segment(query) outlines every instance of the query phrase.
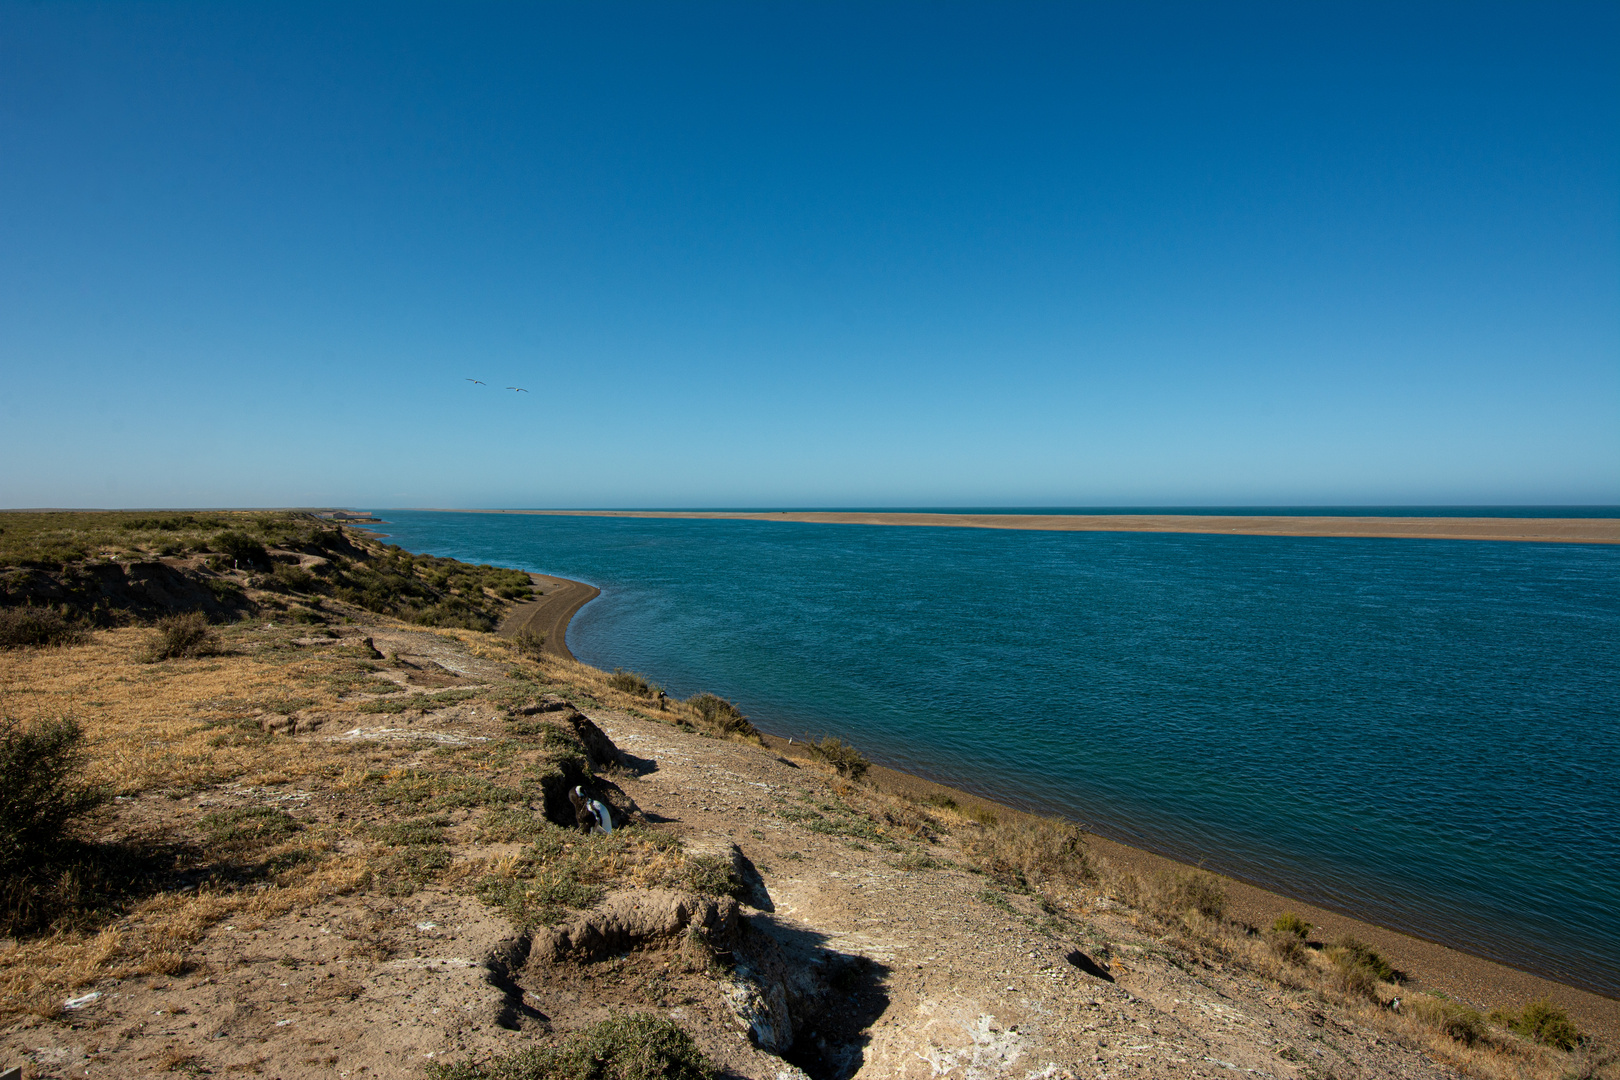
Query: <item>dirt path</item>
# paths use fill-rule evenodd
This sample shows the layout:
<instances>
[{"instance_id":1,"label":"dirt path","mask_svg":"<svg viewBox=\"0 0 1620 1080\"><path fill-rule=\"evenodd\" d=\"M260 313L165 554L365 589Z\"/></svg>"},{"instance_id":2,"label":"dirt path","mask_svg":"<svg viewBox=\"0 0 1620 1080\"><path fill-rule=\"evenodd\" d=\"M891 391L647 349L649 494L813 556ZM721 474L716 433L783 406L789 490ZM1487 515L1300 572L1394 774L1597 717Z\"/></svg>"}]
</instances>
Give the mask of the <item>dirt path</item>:
<instances>
[{"instance_id":1,"label":"dirt path","mask_svg":"<svg viewBox=\"0 0 1620 1080\"><path fill-rule=\"evenodd\" d=\"M587 603L600 594L600 590L586 583L538 574L530 574L542 595L541 599L516 606L502 623L498 631L502 636L513 637L524 630L545 636L544 652L570 660L575 660L566 643L567 627L572 617Z\"/></svg>"},{"instance_id":2,"label":"dirt path","mask_svg":"<svg viewBox=\"0 0 1620 1080\"><path fill-rule=\"evenodd\" d=\"M815 523L974 528L1049 531L1132 532L1284 536L1398 538L1620 544L1620 518L1525 518L1159 515L1031 515L832 512L593 511L557 510L460 510L455 512L656 518L725 519Z\"/></svg>"}]
</instances>

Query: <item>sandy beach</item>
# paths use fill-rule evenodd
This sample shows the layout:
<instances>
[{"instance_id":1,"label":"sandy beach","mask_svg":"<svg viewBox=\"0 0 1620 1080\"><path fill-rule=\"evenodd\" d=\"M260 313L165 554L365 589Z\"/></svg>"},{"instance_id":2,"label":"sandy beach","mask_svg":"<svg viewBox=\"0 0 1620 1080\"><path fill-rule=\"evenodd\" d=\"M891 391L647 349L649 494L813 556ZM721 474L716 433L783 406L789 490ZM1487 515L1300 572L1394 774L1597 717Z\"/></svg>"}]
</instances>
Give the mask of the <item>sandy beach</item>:
<instances>
[{"instance_id":1,"label":"sandy beach","mask_svg":"<svg viewBox=\"0 0 1620 1080\"><path fill-rule=\"evenodd\" d=\"M1262 928L1286 911L1295 912L1314 924L1323 940L1349 934L1373 944L1409 975L1415 988L1435 990L1489 1007L1510 1007L1528 1000L1550 998L1565 1006L1584 1028L1620 1039L1620 1001L1547 979L1449 947L1295 899L1233 878L1226 878L1233 917ZM585 583L546 575L532 575L544 594L543 599L516 607L499 631L509 637L525 629L546 634L546 653L573 660L566 644L567 626L573 615L601 591ZM874 764L868 776L880 790L920 798L945 794L965 806L981 805L1000 814L1023 814L1016 808L904 772ZM1189 865L1090 833L1087 839L1097 854L1115 865L1147 876L1164 869L1185 869ZM790 757L808 757L787 739L766 735L767 746Z\"/></svg>"},{"instance_id":2,"label":"sandy beach","mask_svg":"<svg viewBox=\"0 0 1620 1080\"><path fill-rule=\"evenodd\" d=\"M943 513L782 511L778 512L564 510L455 510L470 513L649 518L719 519L841 524L1086 532L1145 532L1266 536L1337 537L1620 544L1620 518L1361 517L1337 516L1088 515L949 514Z\"/></svg>"}]
</instances>

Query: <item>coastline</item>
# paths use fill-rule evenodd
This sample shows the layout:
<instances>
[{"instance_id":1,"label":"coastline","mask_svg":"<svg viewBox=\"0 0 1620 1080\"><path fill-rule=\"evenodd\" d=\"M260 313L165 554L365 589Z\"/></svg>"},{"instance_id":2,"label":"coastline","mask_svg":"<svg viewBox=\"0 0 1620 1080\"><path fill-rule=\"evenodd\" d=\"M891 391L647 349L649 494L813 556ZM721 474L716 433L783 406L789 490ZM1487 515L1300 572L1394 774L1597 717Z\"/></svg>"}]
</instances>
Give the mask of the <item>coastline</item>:
<instances>
[{"instance_id":1,"label":"coastline","mask_svg":"<svg viewBox=\"0 0 1620 1080\"><path fill-rule=\"evenodd\" d=\"M586 510L512 510L425 508L429 512L562 516L736 520L922 527L944 527L1065 532L1137 532L1334 538L1431 539L1549 543L1620 544L1620 518L1538 518L1398 517L1138 515L1042 515L784 511L776 512Z\"/></svg>"},{"instance_id":2,"label":"coastline","mask_svg":"<svg viewBox=\"0 0 1620 1080\"><path fill-rule=\"evenodd\" d=\"M1486 1010L1511 1007L1546 997L1565 1007L1585 1029L1620 1040L1620 1000L1538 975L1452 947L1282 894L1221 873L1229 898L1231 917L1262 929L1287 910L1312 922L1317 940L1330 941L1348 934L1372 944L1409 975L1413 988L1438 991ZM543 652L578 663L566 644L567 628L574 614L601 593L594 585L551 575L530 574L544 593L542 599L515 606L497 632L509 638L526 629L547 635ZM867 778L881 790L922 800L932 795L949 797L964 806L981 808L1001 815L1032 818L1038 816L1000 802L886 766L873 763ZM1086 831L1087 842L1098 855L1115 866L1147 877L1158 872L1196 869L1191 864ZM810 760L799 745L779 736L763 734L766 747L780 756Z\"/></svg>"},{"instance_id":3,"label":"coastline","mask_svg":"<svg viewBox=\"0 0 1620 1080\"><path fill-rule=\"evenodd\" d=\"M1566 1008L1584 1029L1610 1040L1620 1040L1620 1001L1340 912L1302 901L1224 874L1217 874L1228 892L1229 917L1263 930L1284 912L1294 912L1313 924L1312 940L1330 942L1348 934L1374 946L1405 974L1413 989L1437 991L1482 1009L1523 1007L1523 1002L1547 998ZM1034 819L1038 815L912 774L873 763L866 778L881 790L917 799L946 795L962 806L991 811L999 816ZM1198 870L1194 865L1085 831L1086 841L1096 855L1117 867L1145 877L1162 871ZM769 734L762 736L772 752L802 761L814 760L797 743Z\"/></svg>"}]
</instances>

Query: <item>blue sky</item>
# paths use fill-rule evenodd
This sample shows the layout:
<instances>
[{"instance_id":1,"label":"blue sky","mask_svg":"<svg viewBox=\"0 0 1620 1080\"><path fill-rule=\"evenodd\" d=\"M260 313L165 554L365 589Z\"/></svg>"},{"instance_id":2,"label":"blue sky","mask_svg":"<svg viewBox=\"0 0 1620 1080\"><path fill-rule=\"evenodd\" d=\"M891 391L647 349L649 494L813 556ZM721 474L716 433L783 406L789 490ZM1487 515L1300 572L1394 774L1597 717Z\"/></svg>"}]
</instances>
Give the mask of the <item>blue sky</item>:
<instances>
[{"instance_id":1,"label":"blue sky","mask_svg":"<svg viewBox=\"0 0 1620 1080\"><path fill-rule=\"evenodd\" d=\"M1620 503L1620 9L1612 4L748 4L0 4L0 505L719 506Z\"/></svg>"}]
</instances>

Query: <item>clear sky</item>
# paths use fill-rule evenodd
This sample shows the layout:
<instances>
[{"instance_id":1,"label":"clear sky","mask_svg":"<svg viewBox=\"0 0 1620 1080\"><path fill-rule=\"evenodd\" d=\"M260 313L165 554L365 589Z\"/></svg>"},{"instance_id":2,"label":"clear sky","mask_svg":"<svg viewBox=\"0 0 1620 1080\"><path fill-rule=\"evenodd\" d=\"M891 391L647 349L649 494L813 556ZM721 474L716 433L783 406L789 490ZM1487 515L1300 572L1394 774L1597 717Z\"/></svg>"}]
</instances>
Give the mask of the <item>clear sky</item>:
<instances>
[{"instance_id":1,"label":"clear sky","mask_svg":"<svg viewBox=\"0 0 1620 1080\"><path fill-rule=\"evenodd\" d=\"M777 3L728 4L0 3L0 506L799 506L1453 503L1620 503L1620 5L1567 3Z\"/></svg>"}]
</instances>

